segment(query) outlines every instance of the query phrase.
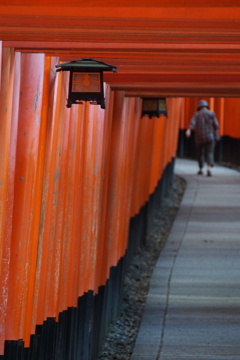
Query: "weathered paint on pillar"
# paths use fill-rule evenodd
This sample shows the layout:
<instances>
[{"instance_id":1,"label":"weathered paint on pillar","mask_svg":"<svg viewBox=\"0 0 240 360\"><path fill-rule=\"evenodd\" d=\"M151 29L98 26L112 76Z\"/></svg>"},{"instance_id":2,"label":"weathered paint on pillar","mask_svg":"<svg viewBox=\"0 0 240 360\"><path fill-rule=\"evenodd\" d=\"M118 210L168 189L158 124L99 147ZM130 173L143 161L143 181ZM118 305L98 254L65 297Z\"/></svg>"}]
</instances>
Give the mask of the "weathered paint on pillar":
<instances>
[{"instance_id":1,"label":"weathered paint on pillar","mask_svg":"<svg viewBox=\"0 0 240 360\"><path fill-rule=\"evenodd\" d=\"M38 233L35 237L33 233L38 227L39 218L36 219L39 203L37 203L38 193L42 189L37 186L37 182L39 147L39 139L41 120L42 98L44 55L27 55L22 55L21 64L21 72L20 95L18 125L17 152L15 173L14 196L14 204L12 220L13 226L11 244L11 256L9 282L8 311L12 315L7 318L6 325L6 339L26 338L26 334L29 334L31 321L31 314L33 303L33 295L35 276L38 241Z\"/></svg>"},{"instance_id":2,"label":"weathered paint on pillar","mask_svg":"<svg viewBox=\"0 0 240 360\"><path fill-rule=\"evenodd\" d=\"M6 327L7 311L9 292L9 270L11 254L12 219L12 197L14 193L13 181L14 179L14 168L12 168L11 155L12 146L11 145L12 120L13 90L14 77L15 55L13 49L7 48L3 49L1 61L2 67L1 74L0 107L0 140L0 194L0 317L1 321L0 332L0 355L3 351L4 341L6 337Z\"/></svg>"}]
</instances>

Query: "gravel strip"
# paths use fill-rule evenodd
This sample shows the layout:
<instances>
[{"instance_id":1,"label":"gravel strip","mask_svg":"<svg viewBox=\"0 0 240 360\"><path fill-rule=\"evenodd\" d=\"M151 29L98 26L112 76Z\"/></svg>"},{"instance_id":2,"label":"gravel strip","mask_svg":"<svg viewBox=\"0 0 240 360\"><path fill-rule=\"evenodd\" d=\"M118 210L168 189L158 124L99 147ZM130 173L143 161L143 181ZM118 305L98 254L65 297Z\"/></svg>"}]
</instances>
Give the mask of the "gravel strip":
<instances>
[{"instance_id":1,"label":"gravel strip","mask_svg":"<svg viewBox=\"0 0 240 360\"><path fill-rule=\"evenodd\" d=\"M146 238L146 246L140 249L133 259L127 271L124 283L124 293L121 311L119 316L111 325L100 355L97 360L130 360L140 325L148 292L151 276L156 262L159 256L161 250L169 234L183 195L185 188L185 181L181 178L175 175L173 185L169 191L168 195L163 199L160 208L155 212L153 228L150 235Z\"/></svg>"}]
</instances>

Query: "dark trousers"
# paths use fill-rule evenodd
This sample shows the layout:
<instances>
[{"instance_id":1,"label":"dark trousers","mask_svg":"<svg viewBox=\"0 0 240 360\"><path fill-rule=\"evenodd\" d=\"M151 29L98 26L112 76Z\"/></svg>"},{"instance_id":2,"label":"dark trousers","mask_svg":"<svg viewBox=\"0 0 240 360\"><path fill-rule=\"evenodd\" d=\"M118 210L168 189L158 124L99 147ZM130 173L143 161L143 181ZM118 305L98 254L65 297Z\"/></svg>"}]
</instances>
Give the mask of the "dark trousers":
<instances>
[{"instance_id":1,"label":"dark trousers","mask_svg":"<svg viewBox=\"0 0 240 360\"><path fill-rule=\"evenodd\" d=\"M212 166L214 165L214 153L215 141L211 141L213 142L210 142L202 144L197 144L196 147L197 158L200 170L201 169L202 169L204 165L204 164L206 160L207 165Z\"/></svg>"}]
</instances>

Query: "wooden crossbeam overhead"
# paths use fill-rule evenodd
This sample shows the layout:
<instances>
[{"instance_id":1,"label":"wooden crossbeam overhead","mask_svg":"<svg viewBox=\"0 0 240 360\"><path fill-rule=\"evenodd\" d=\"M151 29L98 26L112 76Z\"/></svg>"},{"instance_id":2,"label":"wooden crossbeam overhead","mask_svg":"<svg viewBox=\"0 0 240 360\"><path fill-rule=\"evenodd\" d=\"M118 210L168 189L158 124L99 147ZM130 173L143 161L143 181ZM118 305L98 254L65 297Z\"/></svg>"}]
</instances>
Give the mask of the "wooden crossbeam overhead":
<instances>
[{"instance_id":1,"label":"wooden crossbeam overhead","mask_svg":"<svg viewBox=\"0 0 240 360\"><path fill-rule=\"evenodd\" d=\"M169 84L169 89L179 83L185 87L181 90L181 85L176 87L179 94L191 91L186 84L195 84L195 92L202 91L207 87L203 84L209 84L212 93L217 95L221 94L238 96L240 69L240 4L238 0L143 0L135 1L119 0L115 1L107 0L92 0L87 1L73 0L64 1L48 0L38 0L33 4L32 0L0 0L0 39L5 47L12 47L21 52L43 52L52 56L59 56L60 61L70 61L84 57L91 57L118 66L118 74L114 74L114 79L107 74L106 79L114 88L125 89L129 93L138 93L139 83L145 84L146 92L154 88L154 83ZM225 88L221 88L220 84L224 84ZM176 94L175 90L169 93ZM157 80L153 81L154 76Z\"/></svg>"},{"instance_id":2,"label":"wooden crossbeam overhead","mask_svg":"<svg viewBox=\"0 0 240 360\"><path fill-rule=\"evenodd\" d=\"M94 7L101 6L114 8L119 7L165 7L169 8L174 7L228 7L238 6L238 0L218 0L217 2L214 0L170 0L148 0L150 1L142 0L88 0L87 2L84 0L68 0L68 3L64 0L42 0L33 4L36 6L45 6L74 7L72 6L87 7L92 6ZM1 0L1 5L18 6L33 6L32 0Z\"/></svg>"}]
</instances>

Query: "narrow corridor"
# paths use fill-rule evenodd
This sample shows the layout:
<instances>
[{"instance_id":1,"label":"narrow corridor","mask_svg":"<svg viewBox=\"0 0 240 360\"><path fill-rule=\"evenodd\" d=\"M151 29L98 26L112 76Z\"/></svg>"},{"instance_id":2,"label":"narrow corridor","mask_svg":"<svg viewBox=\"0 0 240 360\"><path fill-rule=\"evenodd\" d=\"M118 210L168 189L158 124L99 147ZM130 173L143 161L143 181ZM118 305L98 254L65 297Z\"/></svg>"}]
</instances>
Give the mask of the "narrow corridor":
<instances>
[{"instance_id":1,"label":"narrow corridor","mask_svg":"<svg viewBox=\"0 0 240 360\"><path fill-rule=\"evenodd\" d=\"M178 159L176 163L175 172L186 179L187 187L178 213L167 242L158 260L152 278L143 320L135 346L132 360L165 360L194 359L201 360L240 359L240 307L239 303L240 291L240 172L217 166L213 168L213 178L195 175L198 167L194 161L182 160Z\"/></svg>"}]
</instances>

